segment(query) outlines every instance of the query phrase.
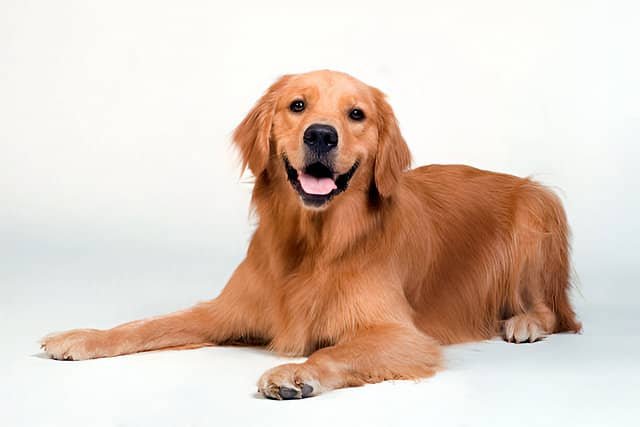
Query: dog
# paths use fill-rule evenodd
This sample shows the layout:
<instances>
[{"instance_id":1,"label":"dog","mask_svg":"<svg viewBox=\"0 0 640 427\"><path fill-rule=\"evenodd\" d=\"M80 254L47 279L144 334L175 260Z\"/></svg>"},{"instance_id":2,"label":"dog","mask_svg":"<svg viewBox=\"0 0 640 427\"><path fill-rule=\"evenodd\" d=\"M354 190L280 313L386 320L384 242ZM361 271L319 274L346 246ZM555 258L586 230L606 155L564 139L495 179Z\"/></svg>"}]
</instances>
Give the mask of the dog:
<instances>
[{"instance_id":1,"label":"dog","mask_svg":"<svg viewBox=\"0 0 640 427\"><path fill-rule=\"evenodd\" d=\"M427 378L442 368L441 345L489 339L500 335L512 343L535 342L549 334L582 330L570 302L570 251L567 219L558 196L534 180L457 165L432 165L409 170L411 156L392 109L381 91L343 73L323 70L281 77L265 93L235 130L232 139L241 156L243 170L249 168L255 178L251 202L259 220L245 257L217 298L173 314L127 323L108 330L80 329L51 335L42 339L42 348L53 359L80 360L168 348L239 342L264 346L280 354L309 357L303 364L288 363L269 370L258 380L258 392L271 399L299 399L340 388L395 379Z\"/></svg>"}]
</instances>

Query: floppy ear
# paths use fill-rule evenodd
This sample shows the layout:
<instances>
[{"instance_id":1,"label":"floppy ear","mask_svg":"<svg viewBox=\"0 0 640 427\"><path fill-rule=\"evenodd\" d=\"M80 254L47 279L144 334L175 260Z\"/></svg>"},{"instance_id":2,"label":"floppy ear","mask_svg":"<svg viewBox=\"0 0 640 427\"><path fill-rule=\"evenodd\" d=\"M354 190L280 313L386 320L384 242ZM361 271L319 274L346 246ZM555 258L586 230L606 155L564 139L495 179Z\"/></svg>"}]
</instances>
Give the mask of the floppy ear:
<instances>
[{"instance_id":1,"label":"floppy ear","mask_svg":"<svg viewBox=\"0 0 640 427\"><path fill-rule=\"evenodd\" d=\"M269 88L257 102L252 109L234 131L233 136L233 142L240 152L242 160L242 173L248 167L256 178L266 169L270 151L270 138L273 116L274 115L279 91L286 83L290 76L283 76L273 84Z\"/></svg>"},{"instance_id":2,"label":"floppy ear","mask_svg":"<svg viewBox=\"0 0 640 427\"><path fill-rule=\"evenodd\" d=\"M398 182L403 171L409 167L411 162L411 155L408 147L401 133L395 116L391 107L386 100L384 94L377 89L373 88L374 98L378 116L378 143L374 167L374 175L375 185L381 197L387 197L391 195Z\"/></svg>"}]
</instances>

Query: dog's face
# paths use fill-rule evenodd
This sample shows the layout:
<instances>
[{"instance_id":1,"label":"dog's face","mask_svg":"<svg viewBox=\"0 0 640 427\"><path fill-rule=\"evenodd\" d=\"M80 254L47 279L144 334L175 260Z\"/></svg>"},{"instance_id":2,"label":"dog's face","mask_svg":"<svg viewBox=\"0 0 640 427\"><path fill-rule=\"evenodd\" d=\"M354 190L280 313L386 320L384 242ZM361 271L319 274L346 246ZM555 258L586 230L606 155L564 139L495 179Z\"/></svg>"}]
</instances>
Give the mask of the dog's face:
<instances>
[{"instance_id":1,"label":"dog's face","mask_svg":"<svg viewBox=\"0 0 640 427\"><path fill-rule=\"evenodd\" d=\"M234 140L240 149L244 163L258 177L267 170L276 172L277 177L288 180L291 189L300 199L305 208L324 209L341 194L350 191L351 187L362 189L374 186L383 198L391 194L401 172L410 162L409 151L401 135L391 109L381 92L343 73L327 71L317 71L309 73L283 77L273 84L235 131Z\"/></svg>"}]
</instances>

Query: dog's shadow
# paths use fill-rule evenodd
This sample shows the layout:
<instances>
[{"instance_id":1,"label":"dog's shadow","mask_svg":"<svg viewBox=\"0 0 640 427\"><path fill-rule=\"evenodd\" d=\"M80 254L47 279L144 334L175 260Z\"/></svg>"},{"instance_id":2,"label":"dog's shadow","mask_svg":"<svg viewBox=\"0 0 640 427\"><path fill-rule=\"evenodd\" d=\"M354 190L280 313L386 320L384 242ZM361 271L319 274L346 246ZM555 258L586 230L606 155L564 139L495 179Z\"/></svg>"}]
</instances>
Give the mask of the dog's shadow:
<instances>
[{"instance_id":1,"label":"dog's shadow","mask_svg":"<svg viewBox=\"0 0 640 427\"><path fill-rule=\"evenodd\" d=\"M37 353L31 354L30 357L32 357L41 359L54 360L45 352L39 352Z\"/></svg>"}]
</instances>

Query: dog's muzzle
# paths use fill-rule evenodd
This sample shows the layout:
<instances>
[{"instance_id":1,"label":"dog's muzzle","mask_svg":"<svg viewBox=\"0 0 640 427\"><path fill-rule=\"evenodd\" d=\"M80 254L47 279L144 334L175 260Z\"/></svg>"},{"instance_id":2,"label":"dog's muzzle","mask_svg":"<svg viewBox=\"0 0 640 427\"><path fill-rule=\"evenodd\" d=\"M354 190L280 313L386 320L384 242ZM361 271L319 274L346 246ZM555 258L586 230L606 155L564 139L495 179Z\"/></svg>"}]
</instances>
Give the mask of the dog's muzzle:
<instances>
[{"instance_id":1,"label":"dog's muzzle","mask_svg":"<svg viewBox=\"0 0 640 427\"><path fill-rule=\"evenodd\" d=\"M304 131L303 139L307 152L314 154L320 158L336 148L338 144L338 134L336 130L333 126L322 124L312 124Z\"/></svg>"},{"instance_id":2,"label":"dog's muzzle","mask_svg":"<svg viewBox=\"0 0 640 427\"><path fill-rule=\"evenodd\" d=\"M284 163L288 179L294 189L299 195L306 206L318 208L327 203L334 197L347 189L349 182L359 166L357 161L345 174L339 174L334 171L333 168L321 162L314 162L308 165L301 170L298 170L292 166L286 156L283 156Z\"/></svg>"}]
</instances>

